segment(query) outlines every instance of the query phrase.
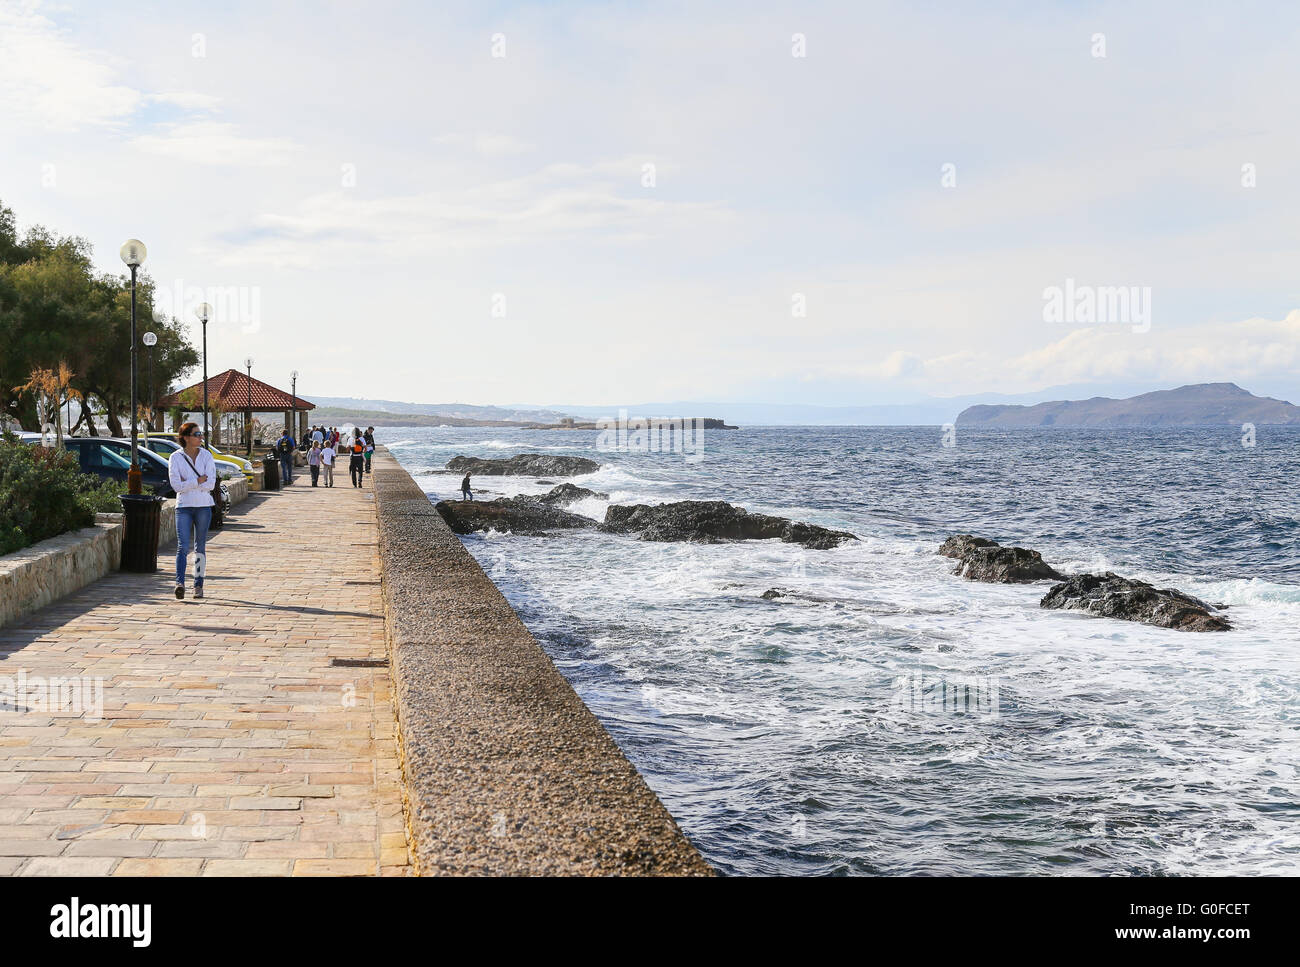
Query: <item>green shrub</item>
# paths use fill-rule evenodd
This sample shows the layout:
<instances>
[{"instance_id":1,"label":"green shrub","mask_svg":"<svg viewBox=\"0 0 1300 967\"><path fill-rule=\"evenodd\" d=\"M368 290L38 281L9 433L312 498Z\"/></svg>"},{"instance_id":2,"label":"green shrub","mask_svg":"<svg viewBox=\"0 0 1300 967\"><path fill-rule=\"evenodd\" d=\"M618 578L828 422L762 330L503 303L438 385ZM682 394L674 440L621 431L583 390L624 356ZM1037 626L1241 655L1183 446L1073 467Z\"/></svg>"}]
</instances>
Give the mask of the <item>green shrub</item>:
<instances>
[{"instance_id":1,"label":"green shrub","mask_svg":"<svg viewBox=\"0 0 1300 967\"><path fill-rule=\"evenodd\" d=\"M123 509L119 497L124 492L124 484L114 480L104 480L93 474L81 474L82 490L77 494L78 500L92 513L122 513ZM145 486L142 491L146 493L151 492L151 488Z\"/></svg>"},{"instance_id":2,"label":"green shrub","mask_svg":"<svg viewBox=\"0 0 1300 967\"><path fill-rule=\"evenodd\" d=\"M0 554L6 554L54 536L93 524L96 503L104 500L103 491L111 484L101 487L98 479L81 473L76 457L65 450L56 450L21 443L11 436L0 438Z\"/></svg>"}]
</instances>

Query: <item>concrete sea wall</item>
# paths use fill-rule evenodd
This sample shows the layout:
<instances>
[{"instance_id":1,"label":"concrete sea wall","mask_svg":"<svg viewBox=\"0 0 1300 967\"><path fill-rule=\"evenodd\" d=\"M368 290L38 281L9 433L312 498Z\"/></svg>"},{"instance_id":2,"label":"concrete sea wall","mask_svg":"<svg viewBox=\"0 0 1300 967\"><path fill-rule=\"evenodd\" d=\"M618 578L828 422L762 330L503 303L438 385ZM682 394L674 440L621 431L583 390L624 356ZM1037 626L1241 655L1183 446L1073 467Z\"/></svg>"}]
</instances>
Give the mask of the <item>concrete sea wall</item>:
<instances>
[{"instance_id":1,"label":"concrete sea wall","mask_svg":"<svg viewBox=\"0 0 1300 967\"><path fill-rule=\"evenodd\" d=\"M411 476L381 446L375 454L373 471L388 639L396 684L394 698L400 731L409 836L418 870L423 874L588 875L710 875L712 871L626 757L546 655L502 595L444 522Z\"/></svg>"}]
</instances>

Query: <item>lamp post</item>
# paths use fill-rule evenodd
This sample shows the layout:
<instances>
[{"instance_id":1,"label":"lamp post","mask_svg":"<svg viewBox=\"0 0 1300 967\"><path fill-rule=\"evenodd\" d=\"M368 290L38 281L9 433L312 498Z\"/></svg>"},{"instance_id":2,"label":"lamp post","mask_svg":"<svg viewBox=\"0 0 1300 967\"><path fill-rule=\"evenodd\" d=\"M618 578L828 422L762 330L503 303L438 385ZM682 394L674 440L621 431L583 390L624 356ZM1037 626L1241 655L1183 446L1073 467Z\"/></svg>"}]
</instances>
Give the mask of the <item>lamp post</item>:
<instances>
[{"instance_id":1,"label":"lamp post","mask_svg":"<svg viewBox=\"0 0 1300 967\"><path fill-rule=\"evenodd\" d=\"M247 457L251 462L252 454L251 450L252 444L251 405L251 368L253 361L252 357L247 357L244 361L247 373L247 402L246 421L247 443Z\"/></svg>"},{"instance_id":2,"label":"lamp post","mask_svg":"<svg viewBox=\"0 0 1300 967\"><path fill-rule=\"evenodd\" d=\"M137 495L142 494L142 481L138 458L137 385L136 308L137 270L147 257L147 250L144 244L137 239L129 239L120 247L120 257L131 270L130 378L131 434L131 464L128 474L128 494Z\"/></svg>"},{"instance_id":3,"label":"lamp post","mask_svg":"<svg viewBox=\"0 0 1300 967\"><path fill-rule=\"evenodd\" d=\"M156 402L156 395L153 374L154 347L157 342L157 335L151 331L145 333L142 338L142 343L150 349L148 371L149 375L148 379L150 398L148 429L151 433L155 430L154 421L154 410Z\"/></svg>"},{"instance_id":4,"label":"lamp post","mask_svg":"<svg viewBox=\"0 0 1300 967\"><path fill-rule=\"evenodd\" d=\"M296 418L296 381L299 374L296 369L291 372L291 412L290 435L296 439L298 430ZM303 441L296 441L300 443Z\"/></svg>"},{"instance_id":5,"label":"lamp post","mask_svg":"<svg viewBox=\"0 0 1300 967\"><path fill-rule=\"evenodd\" d=\"M202 340L203 358L202 362L203 380L203 417L204 439L205 446L210 443L208 418L209 401L208 396L208 381L206 345L206 327L212 312L212 306L205 302L195 307L194 313L202 325Z\"/></svg>"}]
</instances>

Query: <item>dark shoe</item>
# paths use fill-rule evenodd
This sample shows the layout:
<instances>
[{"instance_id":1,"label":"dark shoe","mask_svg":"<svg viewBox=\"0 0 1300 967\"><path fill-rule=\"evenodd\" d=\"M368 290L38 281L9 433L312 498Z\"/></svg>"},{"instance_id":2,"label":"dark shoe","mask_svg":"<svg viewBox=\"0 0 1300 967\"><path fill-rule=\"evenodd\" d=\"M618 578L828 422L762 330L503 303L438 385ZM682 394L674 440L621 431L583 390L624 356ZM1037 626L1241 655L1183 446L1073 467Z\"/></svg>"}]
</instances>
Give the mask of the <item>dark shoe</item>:
<instances>
[{"instance_id":1,"label":"dark shoe","mask_svg":"<svg viewBox=\"0 0 1300 967\"><path fill-rule=\"evenodd\" d=\"M193 592L193 598L200 599L204 597L204 590L202 585L196 585Z\"/></svg>"},{"instance_id":2,"label":"dark shoe","mask_svg":"<svg viewBox=\"0 0 1300 967\"><path fill-rule=\"evenodd\" d=\"M180 599L184 599L185 595L185 589L183 584L178 583L175 588L175 596L178 600Z\"/></svg>"}]
</instances>

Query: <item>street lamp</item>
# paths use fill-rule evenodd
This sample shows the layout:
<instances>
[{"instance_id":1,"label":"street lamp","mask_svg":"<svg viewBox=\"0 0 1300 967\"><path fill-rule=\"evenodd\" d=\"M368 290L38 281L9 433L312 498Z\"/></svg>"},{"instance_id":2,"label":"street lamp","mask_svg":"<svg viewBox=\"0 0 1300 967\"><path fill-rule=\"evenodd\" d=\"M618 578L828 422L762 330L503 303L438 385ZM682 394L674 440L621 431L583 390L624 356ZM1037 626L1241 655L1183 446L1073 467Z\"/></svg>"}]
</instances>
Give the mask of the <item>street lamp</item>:
<instances>
[{"instance_id":1,"label":"street lamp","mask_svg":"<svg viewBox=\"0 0 1300 967\"><path fill-rule=\"evenodd\" d=\"M120 258L130 268L131 276L130 378L131 432L131 464L128 474L128 494L137 495L142 494L142 481L138 458L137 389L136 308L136 294L137 272L147 256L147 250L144 244L137 239L129 239L120 247Z\"/></svg>"},{"instance_id":2,"label":"street lamp","mask_svg":"<svg viewBox=\"0 0 1300 967\"><path fill-rule=\"evenodd\" d=\"M247 402L246 421L247 443L247 457L251 462L252 454L251 450L252 442L251 409L251 368L253 361L252 357L247 357L244 361L247 373Z\"/></svg>"},{"instance_id":3,"label":"street lamp","mask_svg":"<svg viewBox=\"0 0 1300 967\"><path fill-rule=\"evenodd\" d=\"M150 400L148 428L150 432L155 431L154 420L154 408L157 401L153 376L153 369L154 347L157 342L157 335L151 331L145 333L142 337L142 343L150 349L149 362L149 380Z\"/></svg>"},{"instance_id":4,"label":"street lamp","mask_svg":"<svg viewBox=\"0 0 1300 967\"><path fill-rule=\"evenodd\" d=\"M296 439L298 430L296 419L296 381L299 374L296 369L291 372L291 412L290 435Z\"/></svg>"},{"instance_id":5,"label":"street lamp","mask_svg":"<svg viewBox=\"0 0 1300 967\"><path fill-rule=\"evenodd\" d=\"M204 444L208 445L210 441L209 435L208 414L209 405L208 398L208 377L206 351L206 327L213 311L210 304L204 302L195 307L195 314L202 324L203 364L203 410Z\"/></svg>"}]
</instances>

